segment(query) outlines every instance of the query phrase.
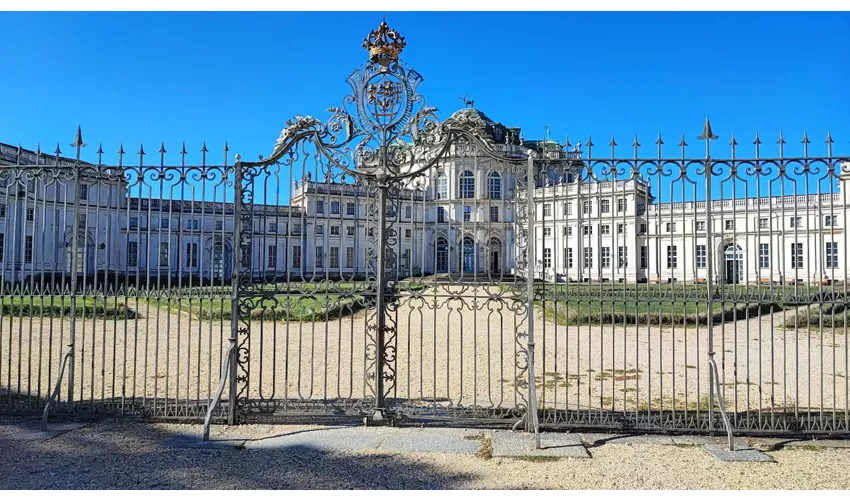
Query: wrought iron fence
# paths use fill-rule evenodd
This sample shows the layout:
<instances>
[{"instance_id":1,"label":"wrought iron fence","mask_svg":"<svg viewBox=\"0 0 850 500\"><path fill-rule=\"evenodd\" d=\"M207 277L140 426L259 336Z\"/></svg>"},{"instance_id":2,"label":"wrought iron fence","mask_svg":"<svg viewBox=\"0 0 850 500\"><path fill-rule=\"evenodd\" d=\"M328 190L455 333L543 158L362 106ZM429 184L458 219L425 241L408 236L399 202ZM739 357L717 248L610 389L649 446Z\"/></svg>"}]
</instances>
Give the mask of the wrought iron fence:
<instances>
[{"instance_id":1,"label":"wrought iron fence","mask_svg":"<svg viewBox=\"0 0 850 500\"><path fill-rule=\"evenodd\" d=\"M128 162L121 146L114 164L81 161L82 135L78 129L72 158L0 145L0 412L137 415L236 422L321 416L381 420L433 420L552 427L696 431L845 434L849 431L846 244L848 159L834 155L830 135L823 155L809 155L809 139L804 135L801 157L785 157L781 134L778 157L762 157L757 135L752 158L739 158L733 136L728 160L710 155L715 136L707 119L701 136L705 154L691 155L683 137L676 155L664 156L659 136L653 156L643 156L636 137L630 155L619 157L612 137L609 156L595 156L593 140L574 146L547 138L533 142L468 105L441 123L416 90L422 77L397 59L405 40L384 23L364 41L371 60L347 79L353 91L324 123L307 115L288 122L269 157L229 164L226 144L222 165L208 165L206 144L196 156L181 148L179 164L167 164L164 144L158 149L159 161L146 164L144 147Z\"/></svg>"}]
</instances>

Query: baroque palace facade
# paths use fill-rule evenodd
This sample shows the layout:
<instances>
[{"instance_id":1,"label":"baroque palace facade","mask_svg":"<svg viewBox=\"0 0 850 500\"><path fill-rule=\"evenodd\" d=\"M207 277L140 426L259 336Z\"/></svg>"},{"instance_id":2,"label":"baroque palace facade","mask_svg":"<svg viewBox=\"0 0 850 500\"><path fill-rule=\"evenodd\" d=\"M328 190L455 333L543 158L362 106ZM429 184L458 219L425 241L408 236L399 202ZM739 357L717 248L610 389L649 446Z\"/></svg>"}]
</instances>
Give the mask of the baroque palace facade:
<instances>
[{"instance_id":1,"label":"baroque palace facade","mask_svg":"<svg viewBox=\"0 0 850 500\"><path fill-rule=\"evenodd\" d=\"M707 202L657 203L649 183L638 178L625 181L588 181L550 172L537 181L535 192L535 277L560 282L701 282L709 278L708 255L714 255L714 281L729 283L801 283L844 280L846 267L847 178L842 175L839 190L830 194L711 200L711 221L707 216ZM77 240L76 270L82 274L110 273L154 277L230 279L232 271L234 205L228 202L168 200L157 197L132 197L123 174L78 186L19 174L14 165L73 165L73 161L0 143L0 199L0 266L3 280L13 282L48 273L70 273L73 269L72 241ZM487 159L453 156L414 187L400 191L391 205L398 276L463 273L492 279L516 274L516 208L525 202L525 193L518 189L514 172L489 165ZM252 204L253 235L250 255L252 274L290 278L360 277L366 274L374 249L369 237L375 200L357 185L315 181L306 176L294 184L290 204ZM551 157L581 159L580 146L573 150L550 139L521 142L519 129L506 127L471 107L454 113L482 122L496 152L521 158L531 149ZM74 228L74 205L81 211Z\"/></svg>"}]
</instances>

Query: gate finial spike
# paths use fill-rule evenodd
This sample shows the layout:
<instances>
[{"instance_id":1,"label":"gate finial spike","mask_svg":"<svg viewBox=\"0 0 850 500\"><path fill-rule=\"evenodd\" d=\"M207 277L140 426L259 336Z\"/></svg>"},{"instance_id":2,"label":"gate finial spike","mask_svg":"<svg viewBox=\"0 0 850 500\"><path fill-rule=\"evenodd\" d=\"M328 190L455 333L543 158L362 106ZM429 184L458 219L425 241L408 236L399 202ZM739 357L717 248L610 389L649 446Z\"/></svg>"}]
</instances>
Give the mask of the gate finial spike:
<instances>
[{"instance_id":1,"label":"gate finial spike","mask_svg":"<svg viewBox=\"0 0 850 500\"><path fill-rule=\"evenodd\" d=\"M697 138L700 140L714 140L718 138L718 136L714 135L711 128L710 122L708 117L706 117L704 127L703 133Z\"/></svg>"},{"instance_id":2,"label":"gate finial spike","mask_svg":"<svg viewBox=\"0 0 850 500\"><path fill-rule=\"evenodd\" d=\"M685 137L684 132L681 137L680 143L677 145L680 147L684 147L688 146L688 145L685 140Z\"/></svg>"},{"instance_id":3,"label":"gate finial spike","mask_svg":"<svg viewBox=\"0 0 850 500\"><path fill-rule=\"evenodd\" d=\"M592 142L592 137L593 136L589 135L588 140L585 145L588 147L592 147L594 145Z\"/></svg>"},{"instance_id":4,"label":"gate finial spike","mask_svg":"<svg viewBox=\"0 0 850 500\"><path fill-rule=\"evenodd\" d=\"M70 145L73 147L84 147L87 145L83 143L81 131L81 127L82 126L78 125L74 142Z\"/></svg>"},{"instance_id":5,"label":"gate finial spike","mask_svg":"<svg viewBox=\"0 0 850 500\"><path fill-rule=\"evenodd\" d=\"M568 135L566 135L565 138L565 149L569 149L568 148L573 145L570 143Z\"/></svg>"},{"instance_id":6,"label":"gate finial spike","mask_svg":"<svg viewBox=\"0 0 850 500\"><path fill-rule=\"evenodd\" d=\"M185 141L182 142L182 147L181 152L180 154L185 156L187 153L185 143Z\"/></svg>"},{"instance_id":7,"label":"gate finial spike","mask_svg":"<svg viewBox=\"0 0 850 500\"><path fill-rule=\"evenodd\" d=\"M834 142L831 136L831 132L829 130L828 132L826 142L827 144L831 144Z\"/></svg>"},{"instance_id":8,"label":"gate finial spike","mask_svg":"<svg viewBox=\"0 0 850 500\"><path fill-rule=\"evenodd\" d=\"M209 152L208 151L205 139L204 141L203 141L203 145L201 151L203 153Z\"/></svg>"},{"instance_id":9,"label":"gate finial spike","mask_svg":"<svg viewBox=\"0 0 850 500\"><path fill-rule=\"evenodd\" d=\"M97 151L95 152L100 155L101 155L105 152L102 149L102 143L99 143L99 147Z\"/></svg>"},{"instance_id":10,"label":"gate finial spike","mask_svg":"<svg viewBox=\"0 0 850 500\"><path fill-rule=\"evenodd\" d=\"M138 154L143 156L144 155L146 154L143 148L143 143L140 143L140 149L138 153Z\"/></svg>"},{"instance_id":11,"label":"gate finial spike","mask_svg":"<svg viewBox=\"0 0 850 500\"><path fill-rule=\"evenodd\" d=\"M801 142L801 143L805 144L809 144L810 142L810 141L807 136L807 131L804 131L804 136Z\"/></svg>"},{"instance_id":12,"label":"gate finial spike","mask_svg":"<svg viewBox=\"0 0 850 500\"><path fill-rule=\"evenodd\" d=\"M161 146L158 152L162 154L166 153L167 152L164 146L164 142L161 142Z\"/></svg>"},{"instance_id":13,"label":"gate finial spike","mask_svg":"<svg viewBox=\"0 0 850 500\"><path fill-rule=\"evenodd\" d=\"M62 154L59 143L58 142L55 150L54 153L57 157L57 161L59 155ZM20 153L21 147L19 143L18 149L19 155Z\"/></svg>"},{"instance_id":14,"label":"gate finial spike","mask_svg":"<svg viewBox=\"0 0 850 500\"><path fill-rule=\"evenodd\" d=\"M634 147L638 147L641 146L638 140L638 136L639 135L635 134L634 139L632 146Z\"/></svg>"},{"instance_id":15,"label":"gate finial spike","mask_svg":"<svg viewBox=\"0 0 850 500\"><path fill-rule=\"evenodd\" d=\"M781 145L786 143L785 139L784 141L783 132L781 131L780 130L779 139L776 143Z\"/></svg>"},{"instance_id":16,"label":"gate finial spike","mask_svg":"<svg viewBox=\"0 0 850 500\"><path fill-rule=\"evenodd\" d=\"M657 139L655 143L658 145L663 145L664 143L660 134L660 132L657 137Z\"/></svg>"},{"instance_id":17,"label":"gate finial spike","mask_svg":"<svg viewBox=\"0 0 850 500\"><path fill-rule=\"evenodd\" d=\"M609 141L609 146L613 147L617 146L614 135L612 133L612 137L610 143Z\"/></svg>"},{"instance_id":18,"label":"gate finial spike","mask_svg":"<svg viewBox=\"0 0 850 500\"><path fill-rule=\"evenodd\" d=\"M757 131L756 133L755 139L753 143L754 144L758 146L758 145L762 144L762 141L760 141L759 135Z\"/></svg>"},{"instance_id":19,"label":"gate finial spike","mask_svg":"<svg viewBox=\"0 0 850 500\"><path fill-rule=\"evenodd\" d=\"M729 144L731 145L734 150L734 147L738 145L733 132L731 135L731 139Z\"/></svg>"},{"instance_id":20,"label":"gate finial spike","mask_svg":"<svg viewBox=\"0 0 850 500\"><path fill-rule=\"evenodd\" d=\"M228 143L226 140L224 146L223 150L226 154L229 150Z\"/></svg>"}]
</instances>

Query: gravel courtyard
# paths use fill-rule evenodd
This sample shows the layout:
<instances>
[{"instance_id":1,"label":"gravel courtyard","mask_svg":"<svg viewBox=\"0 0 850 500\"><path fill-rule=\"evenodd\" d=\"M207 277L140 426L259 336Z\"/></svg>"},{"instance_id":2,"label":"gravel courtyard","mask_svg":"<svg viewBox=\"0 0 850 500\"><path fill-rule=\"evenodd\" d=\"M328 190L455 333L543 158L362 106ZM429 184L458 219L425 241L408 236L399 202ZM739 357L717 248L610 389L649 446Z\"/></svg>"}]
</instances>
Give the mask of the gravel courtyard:
<instances>
[{"instance_id":1,"label":"gravel courtyard","mask_svg":"<svg viewBox=\"0 0 850 500\"><path fill-rule=\"evenodd\" d=\"M489 458L485 454L432 452L402 453L363 449L337 452L311 446L287 447L274 445L275 440L290 435L303 436L321 428L314 426L249 425L235 428L213 427L213 440L247 440L244 445L207 449L170 448L167 443L178 436L200 437L200 425L155 424L150 422L106 420L42 441L4 440L4 420L0 419L0 489L535 489L850 489L850 450L845 443L824 447L817 442L788 443L775 440L751 440L755 448L765 449L774 462L758 463L722 462L707 453L703 447L684 440L662 444L597 435L580 435L591 458L542 460L527 456ZM402 429L386 429L387 434L409 432Z\"/></svg>"}]
</instances>

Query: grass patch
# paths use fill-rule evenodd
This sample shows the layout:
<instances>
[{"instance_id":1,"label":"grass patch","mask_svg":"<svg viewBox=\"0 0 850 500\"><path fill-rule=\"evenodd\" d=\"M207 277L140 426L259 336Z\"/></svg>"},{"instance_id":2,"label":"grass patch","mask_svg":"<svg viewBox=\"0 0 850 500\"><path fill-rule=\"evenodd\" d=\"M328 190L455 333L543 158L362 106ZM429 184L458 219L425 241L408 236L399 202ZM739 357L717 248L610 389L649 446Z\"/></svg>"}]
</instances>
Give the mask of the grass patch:
<instances>
[{"instance_id":1,"label":"grass patch","mask_svg":"<svg viewBox=\"0 0 850 500\"><path fill-rule=\"evenodd\" d=\"M835 330L843 334L844 330L848 323L845 311L835 312L825 310L821 311L820 307L817 306L809 308L798 308L796 313L786 318L781 326L786 329L796 329L794 328L817 330L826 329L831 330Z\"/></svg>"},{"instance_id":2,"label":"grass patch","mask_svg":"<svg viewBox=\"0 0 850 500\"><path fill-rule=\"evenodd\" d=\"M72 302L70 297L39 297L35 296L19 297L4 296L0 302L3 316L26 317L52 317L57 318L70 316ZM76 318L133 319L140 317L134 309L124 306L123 299L119 297L117 305L114 299L108 299L88 297L77 297L76 302Z\"/></svg>"},{"instance_id":3,"label":"grass patch","mask_svg":"<svg viewBox=\"0 0 850 500\"><path fill-rule=\"evenodd\" d=\"M481 448L476 452L475 456L485 460L489 460L493 458L493 452L492 439L489 437L482 437L481 442Z\"/></svg>"},{"instance_id":4,"label":"grass patch","mask_svg":"<svg viewBox=\"0 0 850 500\"><path fill-rule=\"evenodd\" d=\"M367 307L370 299L357 295L335 295L324 294L316 296L288 295L277 295L272 298L257 298L253 300L248 313L240 312L242 319L277 321L303 321L307 322L331 320L354 314ZM154 300L148 299L147 303L154 307L158 307L175 312L187 312L197 319L218 321L231 319L233 302L229 300L219 299L164 299Z\"/></svg>"},{"instance_id":5,"label":"grass patch","mask_svg":"<svg viewBox=\"0 0 850 500\"><path fill-rule=\"evenodd\" d=\"M619 302L610 299L605 303L601 297L599 303L583 300L574 300L566 302L539 301L535 302L535 307L543 312L545 318L554 321L560 325L656 325L661 326L684 325L707 325L709 317L707 310L707 303L692 301L677 301ZM782 310L781 306L774 304L740 304L728 303L714 303L714 312L711 316L714 324L719 324L748 318L752 318Z\"/></svg>"}]
</instances>

